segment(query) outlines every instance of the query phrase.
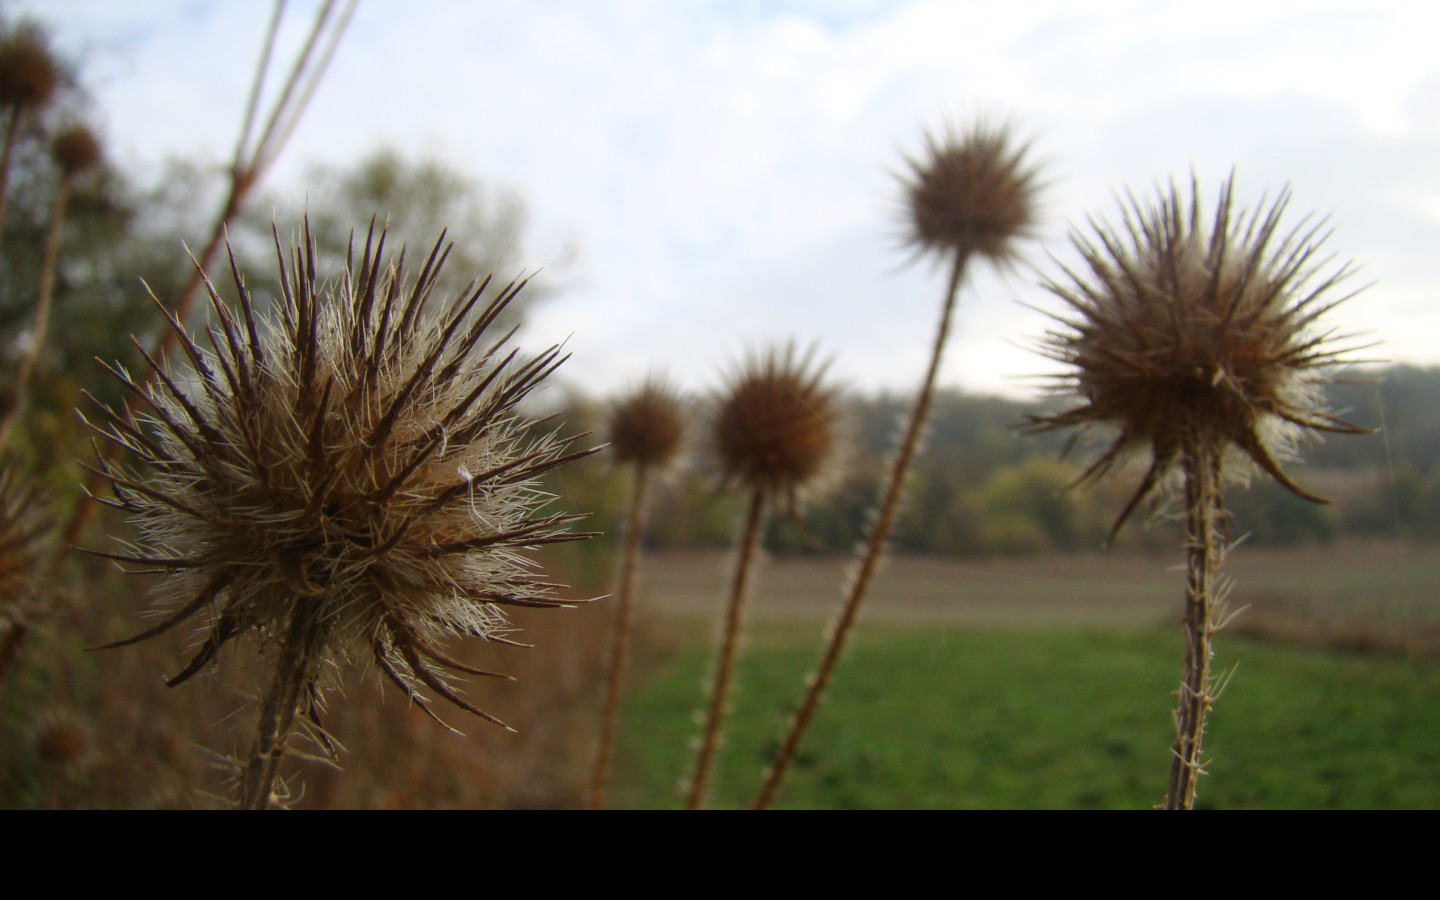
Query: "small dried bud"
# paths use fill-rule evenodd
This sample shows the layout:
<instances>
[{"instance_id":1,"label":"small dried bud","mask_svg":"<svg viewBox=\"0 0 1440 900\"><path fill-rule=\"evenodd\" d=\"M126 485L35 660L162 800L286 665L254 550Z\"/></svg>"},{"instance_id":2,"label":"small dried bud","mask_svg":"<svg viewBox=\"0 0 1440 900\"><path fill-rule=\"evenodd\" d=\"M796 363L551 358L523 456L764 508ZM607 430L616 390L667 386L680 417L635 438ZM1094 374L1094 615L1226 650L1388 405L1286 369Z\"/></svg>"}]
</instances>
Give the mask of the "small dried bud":
<instances>
[{"instance_id":1,"label":"small dried bud","mask_svg":"<svg viewBox=\"0 0 1440 900\"><path fill-rule=\"evenodd\" d=\"M37 727L34 736L34 751L37 758L47 765L57 768L73 766L86 754L90 747L90 729L75 713L66 710L47 713Z\"/></svg>"},{"instance_id":2,"label":"small dried bud","mask_svg":"<svg viewBox=\"0 0 1440 900\"><path fill-rule=\"evenodd\" d=\"M794 509L798 496L826 487L837 456L838 391L822 383L823 367L812 367L809 355L797 361L792 347L751 357L733 381L717 412L713 432L715 447L724 478L773 497L785 497Z\"/></svg>"},{"instance_id":3,"label":"small dried bud","mask_svg":"<svg viewBox=\"0 0 1440 900\"><path fill-rule=\"evenodd\" d=\"M102 158L102 150L99 138L87 127L78 124L60 132L53 141L51 149L52 157L65 176L70 177L99 165Z\"/></svg>"},{"instance_id":4,"label":"small dried bud","mask_svg":"<svg viewBox=\"0 0 1440 900\"><path fill-rule=\"evenodd\" d=\"M651 378L640 389L617 403L610 416L610 444L615 457L622 463L633 463L638 466L661 466L673 459L680 450L684 434L684 410L680 397L659 378Z\"/></svg>"},{"instance_id":5,"label":"small dried bud","mask_svg":"<svg viewBox=\"0 0 1440 900\"><path fill-rule=\"evenodd\" d=\"M455 693L441 669L488 675L448 657L440 645L448 637L475 636L508 644L502 606L564 607L521 552L540 545L589 537L562 528L578 516L540 511L552 499L535 485L540 474L582 455L553 433L527 437L518 403L564 361L556 347L524 361L487 332L523 285L513 283L484 305L489 280L437 309L427 306L445 257L438 242L415 281L407 286L401 266L384 263L384 234L367 236L363 254L351 254L339 283L317 284L315 248L307 229L305 247L281 258L280 297L272 316L257 309L231 257L241 309L234 313L207 282L215 318L205 349L170 318L190 366L181 371L146 355L156 382L146 388L119 369L111 370L150 411L142 417L106 409L107 427L97 430L147 464L148 477L100 463L117 496L112 505L129 513L140 534L138 546L94 554L164 572L159 588L168 617L122 645L150 637L200 615L208 621L207 637L173 684L181 683L216 659L222 646L246 633L305 646L306 696L318 698L320 661L365 657L428 713L421 686L467 710L490 719Z\"/></svg>"},{"instance_id":6,"label":"small dried bud","mask_svg":"<svg viewBox=\"0 0 1440 900\"><path fill-rule=\"evenodd\" d=\"M34 25L21 25L0 39L0 108L19 110L33 110L42 108L50 103L60 82L60 71L43 33Z\"/></svg>"},{"instance_id":7,"label":"small dried bud","mask_svg":"<svg viewBox=\"0 0 1440 900\"><path fill-rule=\"evenodd\" d=\"M1044 284L1079 314L1077 318L1055 317L1066 327L1045 337L1041 352L1073 368L1060 382L1083 401L1070 411L1033 420L1034 430L1106 424L1120 432L1106 452L1081 476L1081 483L1101 477L1132 449L1149 447L1153 464L1113 528L1111 536L1174 466L1187 441L1208 442L1221 451L1233 447L1299 497L1326 502L1297 485L1276 463L1301 433L1320 431L1358 433L1366 431L1321 409L1319 386L1345 350L1313 327L1317 318L1347 298L1329 299L1333 288L1349 274L1349 264L1322 275L1326 260L1315 259L1326 237L1323 220L1282 234L1278 225L1290 198L1289 190L1251 212L1232 211L1232 177L1223 183L1213 220L1202 218L1198 184L1193 182L1188 204L1174 184L1147 208L1131 194L1120 229L1096 222L1094 240L1074 232L1071 239L1086 264L1080 273L1065 269L1066 279Z\"/></svg>"},{"instance_id":8,"label":"small dried bud","mask_svg":"<svg viewBox=\"0 0 1440 900\"><path fill-rule=\"evenodd\" d=\"M1015 147L1007 129L980 123L965 135L950 129L942 136L926 134L926 153L922 159L909 158L911 176L902 179L908 202L907 241L919 253L978 254L1001 266L1015 258L1015 242L1029 236L1036 221L1036 171L1025 164L1026 145Z\"/></svg>"}]
</instances>

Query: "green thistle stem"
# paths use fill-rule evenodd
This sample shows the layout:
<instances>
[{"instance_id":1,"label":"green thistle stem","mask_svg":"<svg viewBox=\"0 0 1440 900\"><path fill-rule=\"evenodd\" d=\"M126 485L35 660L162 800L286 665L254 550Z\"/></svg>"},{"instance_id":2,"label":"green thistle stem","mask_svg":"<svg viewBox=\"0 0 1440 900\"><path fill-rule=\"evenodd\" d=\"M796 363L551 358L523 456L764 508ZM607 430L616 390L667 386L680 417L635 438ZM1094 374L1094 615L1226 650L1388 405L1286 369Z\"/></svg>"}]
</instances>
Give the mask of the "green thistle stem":
<instances>
[{"instance_id":1,"label":"green thistle stem","mask_svg":"<svg viewBox=\"0 0 1440 900\"><path fill-rule=\"evenodd\" d=\"M831 632L831 637L819 667L808 683L808 690L760 792L751 804L751 809L764 810L771 804L818 708L839 661L849 634L857 620L859 610L885 551L898 513L905 482L916 452L933 397L939 369L968 255L960 250L956 255L926 377L914 405L889 478L880 508L840 615Z\"/></svg>"},{"instance_id":2,"label":"green thistle stem","mask_svg":"<svg viewBox=\"0 0 1440 900\"><path fill-rule=\"evenodd\" d=\"M687 809L698 809L704 804L725 711L741 629L743 607L753 571L753 561L759 547L766 503L765 490L757 487L752 493L739 545L739 552L728 605L724 632L704 735L697 754L695 771L687 798Z\"/></svg>"},{"instance_id":3,"label":"green thistle stem","mask_svg":"<svg viewBox=\"0 0 1440 900\"><path fill-rule=\"evenodd\" d=\"M632 614L635 578L644 523L647 492L651 466L636 465L631 500L627 518L627 528L617 591L617 610L610 651L610 672L596 761L592 777L590 809L604 809L612 750L618 727L618 716Z\"/></svg>"},{"instance_id":4,"label":"green thistle stem","mask_svg":"<svg viewBox=\"0 0 1440 900\"><path fill-rule=\"evenodd\" d=\"M1182 466L1185 480L1187 573L1185 621L1186 647L1184 674L1175 715L1177 731L1165 804L1165 809L1193 809L1199 776L1204 772L1201 748L1206 716L1213 702L1210 668L1213 656L1212 639L1217 626L1214 621L1216 581L1224 550L1218 533L1223 508L1219 480L1220 448L1211 440L1191 434L1183 450Z\"/></svg>"}]
</instances>

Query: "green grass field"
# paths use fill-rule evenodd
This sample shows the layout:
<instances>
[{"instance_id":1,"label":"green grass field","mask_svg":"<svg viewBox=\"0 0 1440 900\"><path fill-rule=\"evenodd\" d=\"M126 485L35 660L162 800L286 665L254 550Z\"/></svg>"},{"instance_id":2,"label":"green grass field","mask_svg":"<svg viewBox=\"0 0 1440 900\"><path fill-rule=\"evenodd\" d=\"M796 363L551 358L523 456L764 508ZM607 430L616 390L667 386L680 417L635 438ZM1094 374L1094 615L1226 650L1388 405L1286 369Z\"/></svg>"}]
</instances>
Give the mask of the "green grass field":
<instances>
[{"instance_id":1,"label":"green grass field","mask_svg":"<svg viewBox=\"0 0 1440 900\"><path fill-rule=\"evenodd\" d=\"M1173 732L1171 713L1182 664L1180 629L1140 615L1128 626L1110 621L1116 599L1104 591L1089 600L1110 611L1100 627L1078 612L1049 628L1018 606L1013 624L998 623L992 610L932 618L881 615L861 628L776 805L803 808L1149 808L1163 799ZM1232 676L1211 717L1206 742L1209 775L1200 784L1201 808L1438 808L1440 796L1440 658L1428 653L1351 652L1223 631L1217 639L1216 672ZM708 623L684 603L664 621L649 665L627 698L611 802L615 807L676 808L691 762L689 744L700 732L694 718L711 661ZM741 667L726 741L711 795L711 807L740 808L751 798L819 652L819 617L780 613L761 599ZM1354 562L1333 549L1324 563L1265 566L1263 557L1241 572L1257 602L1296 607L1285 586L1318 599L1308 613L1353 622L1359 604L1367 620L1432 618L1436 562L1429 557L1388 564L1358 588L1340 576ZM1021 584L1050 590L1053 572L1018 576ZM1377 594L1392 590L1401 608L1372 609ZM782 571L770 575L771 585L805 581ZM921 579L902 562L898 576L913 584ZM1152 581L1170 584L1174 576L1161 566ZM1133 571L1134 590L1147 589Z\"/></svg>"},{"instance_id":2,"label":"green grass field","mask_svg":"<svg viewBox=\"0 0 1440 900\"><path fill-rule=\"evenodd\" d=\"M1162 800L1173 731L1169 717L1180 668L1179 636L1161 632L1004 631L945 628L887 630L863 634L847 658L776 806L808 808L1147 808ZM1206 744L1210 775L1201 782L1200 806L1214 808L1440 808L1440 659L1373 656L1285 646L1249 638L1221 638L1218 667L1236 669L1211 718ZM709 652L694 648L677 653L627 700L613 806L673 809L690 763L687 743L699 732L691 713L699 708ZM740 807L753 795L816 649L767 640L754 642L745 657L711 806Z\"/></svg>"}]
</instances>

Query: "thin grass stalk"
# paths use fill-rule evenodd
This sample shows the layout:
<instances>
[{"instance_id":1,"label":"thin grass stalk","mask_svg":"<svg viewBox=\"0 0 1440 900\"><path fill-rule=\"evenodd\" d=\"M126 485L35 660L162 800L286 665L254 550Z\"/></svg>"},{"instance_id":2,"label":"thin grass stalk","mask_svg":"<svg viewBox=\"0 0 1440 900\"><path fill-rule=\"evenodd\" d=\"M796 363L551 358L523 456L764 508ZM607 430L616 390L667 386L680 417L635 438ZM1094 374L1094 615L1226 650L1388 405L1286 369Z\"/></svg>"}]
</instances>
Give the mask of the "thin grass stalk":
<instances>
[{"instance_id":1,"label":"thin grass stalk","mask_svg":"<svg viewBox=\"0 0 1440 900\"><path fill-rule=\"evenodd\" d=\"M762 537L766 494L762 488L757 487L752 492L739 544L739 551L728 604L722 644L711 694L711 700L702 740L697 753L695 770L687 797L686 808L690 810L700 809L705 800L721 731L737 653L744 606L753 572L753 563Z\"/></svg>"},{"instance_id":2,"label":"thin grass stalk","mask_svg":"<svg viewBox=\"0 0 1440 900\"><path fill-rule=\"evenodd\" d=\"M281 656L258 722L256 741L243 768L239 808L250 810L266 809L276 805L275 782L302 699L309 697L311 686L317 676L317 666L324 640L324 627L318 616L319 604L302 602L295 604L280 651Z\"/></svg>"},{"instance_id":3,"label":"thin grass stalk","mask_svg":"<svg viewBox=\"0 0 1440 900\"><path fill-rule=\"evenodd\" d=\"M315 24L254 147L247 153L248 139L255 119L256 102L270 62L274 39L285 1L278 0L257 68L230 174L228 193L201 254L195 258L195 269L173 309L177 321L186 322L202 287L205 272L226 239L228 227L241 213L248 198L277 157L295 127L329 63L359 1L350 0L331 30L330 38L315 65L309 65L336 2L328 0L317 13ZM60 545L64 549L76 544L92 513L104 479L93 471L63 533ZM151 358L160 359L173 349L179 334L173 329L163 329L150 351ZM106 444L103 449L105 462L113 460L120 452L119 444ZM146 388L154 378L154 369L143 369L140 386ZM127 410L133 413L139 401L133 397L126 401ZM297 86L308 73L308 80L297 90ZM57 568L65 550L56 559Z\"/></svg>"},{"instance_id":4,"label":"thin grass stalk","mask_svg":"<svg viewBox=\"0 0 1440 900\"><path fill-rule=\"evenodd\" d=\"M1202 742L1207 714L1214 701L1210 668L1213 655L1212 641L1215 630L1216 579L1223 556L1223 545L1219 532L1223 510L1220 482L1219 447L1203 436L1191 435L1183 450L1182 466L1185 484L1187 572L1185 623L1186 645L1184 671L1175 718L1177 731L1164 809L1187 810L1194 807L1198 780L1203 771Z\"/></svg>"},{"instance_id":5,"label":"thin grass stalk","mask_svg":"<svg viewBox=\"0 0 1440 900\"><path fill-rule=\"evenodd\" d=\"M939 368L950 329L956 300L968 258L968 253L957 251L926 377L915 402L889 476L882 502L839 617L831 630L830 638L818 669L808 681L807 693L759 793L751 803L751 809L762 810L770 806L802 742L837 667L849 635L857 620L859 611L888 543L899 508L905 482L916 453L932 401Z\"/></svg>"},{"instance_id":6,"label":"thin grass stalk","mask_svg":"<svg viewBox=\"0 0 1440 900\"><path fill-rule=\"evenodd\" d=\"M616 599L617 609L610 650L609 676L596 761L591 783L590 809L604 809L613 747L618 727L619 709L627 657L632 615L635 580L644 525L648 491L652 467L638 464L635 469Z\"/></svg>"},{"instance_id":7,"label":"thin grass stalk","mask_svg":"<svg viewBox=\"0 0 1440 900\"><path fill-rule=\"evenodd\" d=\"M47 335L61 238L68 201L72 186L72 178L66 175L59 182L44 251L35 319L32 325L29 345L19 364L16 379L16 403L0 427L0 449L6 444L15 423L21 419L28 405L28 384Z\"/></svg>"}]
</instances>

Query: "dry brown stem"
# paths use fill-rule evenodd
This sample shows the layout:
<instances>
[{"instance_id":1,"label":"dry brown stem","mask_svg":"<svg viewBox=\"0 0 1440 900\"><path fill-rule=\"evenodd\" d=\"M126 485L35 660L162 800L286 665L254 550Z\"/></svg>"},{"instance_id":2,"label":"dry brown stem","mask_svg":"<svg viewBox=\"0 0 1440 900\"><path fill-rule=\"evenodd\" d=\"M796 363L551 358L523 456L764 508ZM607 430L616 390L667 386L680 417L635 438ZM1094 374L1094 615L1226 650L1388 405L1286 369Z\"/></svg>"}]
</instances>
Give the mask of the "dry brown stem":
<instances>
[{"instance_id":1,"label":"dry brown stem","mask_svg":"<svg viewBox=\"0 0 1440 900\"><path fill-rule=\"evenodd\" d=\"M697 753L695 770L687 796L686 809L697 810L703 805L707 792L715 755L718 748L741 630L744 604L753 572L753 564L763 532L766 491L757 485L752 491L739 543L739 550L728 603L721 649L711 693L711 700L701 743Z\"/></svg>"},{"instance_id":2,"label":"dry brown stem","mask_svg":"<svg viewBox=\"0 0 1440 900\"><path fill-rule=\"evenodd\" d=\"M957 250L927 373L914 405L892 467L878 515L874 518L871 533L819 667L810 680L808 690L760 792L752 802L751 809L763 810L770 806L817 710L840 659L847 639L857 620L860 607L877 572L898 513L905 481L917 450L932 400L939 367L950 328L955 303L967 260L967 254Z\"/></svg>"},{"instance_id":3,"label":"dry brown stem","mask_svg":"<svg viewBox=\"0 0 1440 900\"><path fill-rule=\"evenodd\" d=\"M616 598L616 610L610 649L609 674L598 749L592 777L589 802L591 809L603 809L606 804L606 791L615 737L618 729L618 716L629 642L635 585L651 470L648 465L635 465L631 500L626 522L626 533Z\"/></svg>"},{"instance_id":4,"label":"dry brown stem","mask_svg":"<svg viewBox=\"0 0 1440 900\"><path fill-rule=\"evenodd\" d=\"M1178 693L1179 703L1175 713L1176 731L1165 809L1193 809L1199 776L1204 773L1201 747L1207 713L1213 703L1210 667L1213 656L1212 639L1216 629L1216 581L1224 550L1219 532L1224 507L1220 487L1220 449L1209 436L1192 433L1181 454L1185 484L1187 575L1186 602L1184 618L1186 645L1183 680Z\"/></svg>"},{"instance_id":5,"label":"dry brown stem","mask_svg":"<svg viewBox=\"0 0 1440 900\"><path fill-rule=\"evenodd\" d=\"M237 807L249 810L267 809L284 805L275 790L279 767L301 705L312 693L325 642L325 627L317 614L322 606L300 598L293 609L277 662L274 679L264 702L258 723L256 739L242 770L241 791Z\"/></svg>"},{"instance_id":6,"label":"dry brown stem","mask_svg":"<svg viewBox=\"0 0 1440 900\"><path fill-rule=\"evenodd\" d=\"M48 329L60 243L68 200L72 186L72 177L66 173L59 181L43 256L37 307L28 346L18 368L15 387L15 402L0 425L0 447L4 447L16 422L21 420L28 405L28 384L41 351Z\"/></svg>"}]
</instances>

